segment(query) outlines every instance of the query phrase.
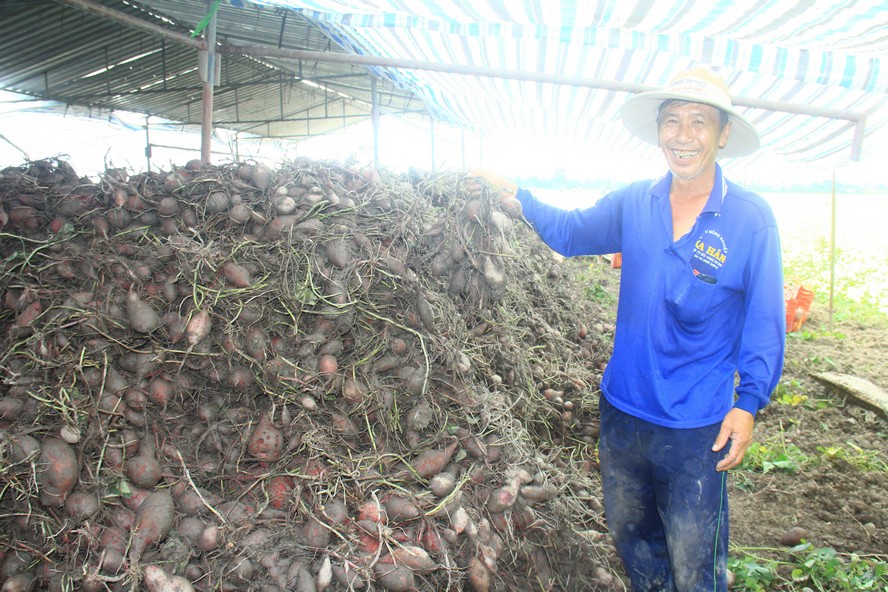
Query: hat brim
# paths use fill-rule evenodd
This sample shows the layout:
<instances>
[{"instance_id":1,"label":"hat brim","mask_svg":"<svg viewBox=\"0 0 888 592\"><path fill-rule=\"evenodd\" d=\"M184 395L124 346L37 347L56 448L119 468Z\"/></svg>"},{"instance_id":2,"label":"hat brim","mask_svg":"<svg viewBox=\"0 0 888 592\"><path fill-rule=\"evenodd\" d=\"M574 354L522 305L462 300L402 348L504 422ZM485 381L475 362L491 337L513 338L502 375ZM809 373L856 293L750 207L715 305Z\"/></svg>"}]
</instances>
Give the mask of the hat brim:
<instances>
[{"instance_id":1,"label":"hat brim","mask_svg":"<svg viewBox=\"0 0 888 592\"><path fill-rule=\"evenodd\" d=\"M719 150L719 157L739 157L754 153L760 146L760 137L754 126L745 118L734 110L700 100L698 96L684 96L673 92L663 91L651 91L635 95L626 100L621 109L621 116L626 127L635 135L641 139L654 145L659 145L657 117L660 104L666 100L678 100L708 104L727 112L732 123L728 141L725 147Z\"/></svg>"}]
</instances>

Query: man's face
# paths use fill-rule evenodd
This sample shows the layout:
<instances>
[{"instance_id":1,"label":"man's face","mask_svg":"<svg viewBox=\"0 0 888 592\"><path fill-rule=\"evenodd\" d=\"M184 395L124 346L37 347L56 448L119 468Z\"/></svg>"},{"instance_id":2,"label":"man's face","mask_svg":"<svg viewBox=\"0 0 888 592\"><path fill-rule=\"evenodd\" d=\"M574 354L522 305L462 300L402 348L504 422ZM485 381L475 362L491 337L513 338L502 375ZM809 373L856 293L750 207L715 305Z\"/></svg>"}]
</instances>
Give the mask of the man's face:
<instances>
[{"instance_id":1,"label":"man's face","mask_svg":"<svg viewBox=\"0 0 888 592\"><path fill-rule=\"evenodd\" d=\"M719 148L726 145L730 130L730 122L721 130L718 109L709 105L690 102L674 102L664 107L659 119L658 130L660 147L674 176L686 180L691 180L714 168Z\"/></svg>"}]
</instances>

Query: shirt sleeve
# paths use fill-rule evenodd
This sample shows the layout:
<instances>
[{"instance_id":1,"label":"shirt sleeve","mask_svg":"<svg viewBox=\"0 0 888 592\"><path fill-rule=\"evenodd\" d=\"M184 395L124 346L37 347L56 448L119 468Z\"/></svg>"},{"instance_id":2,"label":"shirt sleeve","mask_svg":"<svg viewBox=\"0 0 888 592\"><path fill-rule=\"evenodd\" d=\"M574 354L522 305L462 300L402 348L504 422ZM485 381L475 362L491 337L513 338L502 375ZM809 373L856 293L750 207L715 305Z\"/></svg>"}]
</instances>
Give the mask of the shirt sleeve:
<instances>
[{"instance_id":1,"label":"shirt sleeve","mask_svg":"<svg viewBox=\"0 0 888 592\"><path fill-rule=\"evenodd\" d=\"M524 217L539 236L552 250L564 256L592 255L613 253L621 251L622 201L616 192L607 195L588 208L568 210L542 202L525 189L519 189L516 197L521 203Z\"/></svg>"},{"instance_id":2,"label":"shirt sleeve","mask_svg":"<svg viewBox=\"0 0 888 592\"><path fill-rule=\"evenodd\" d=\"M779 382L784 362L786 327L782 264L779 236L775 225L769 225L757 233L747 269L746 315L741 338L738 363L739 383L736 389L737 398L734 406L754 414L769 403L771 394Z\"/></svg>"}]
</instances>

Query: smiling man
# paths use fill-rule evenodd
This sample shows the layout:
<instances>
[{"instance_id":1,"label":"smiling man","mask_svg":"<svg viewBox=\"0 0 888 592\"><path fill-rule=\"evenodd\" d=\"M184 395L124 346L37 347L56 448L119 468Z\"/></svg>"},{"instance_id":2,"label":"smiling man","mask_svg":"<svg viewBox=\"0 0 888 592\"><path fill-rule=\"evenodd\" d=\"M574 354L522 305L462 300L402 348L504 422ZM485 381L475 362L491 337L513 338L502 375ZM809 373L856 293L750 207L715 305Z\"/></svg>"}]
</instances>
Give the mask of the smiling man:
<instances>
[{"instance_id":1,"label":"smiling man","mask_svg":"<svg viewBox=\"0 0 888 592\"><path fill-rule=\"evenodd\" d=\"M723 156L744 156L759 149L759 137L753 125L734 109L727 86L719 76L703 68L677 74L665 89L632 96L623 106L622 119L631 132L662 149L669 171L660 179L634 182L605 196L589 208L568 211L547 205L516 185L484 171L474 173L499 187L504 198L518 197L526 220L552 249L565 256L623 253L614 349L600 385L601 438L600 453L606 520L635 592L724 592L727 588L728 511L725 472L739 464L751 442L756 413L767 404L782 372L785 334L782 265L778 232L771 209L761 197L727 180L716 158Z\"/></svg>"}]
</instances>

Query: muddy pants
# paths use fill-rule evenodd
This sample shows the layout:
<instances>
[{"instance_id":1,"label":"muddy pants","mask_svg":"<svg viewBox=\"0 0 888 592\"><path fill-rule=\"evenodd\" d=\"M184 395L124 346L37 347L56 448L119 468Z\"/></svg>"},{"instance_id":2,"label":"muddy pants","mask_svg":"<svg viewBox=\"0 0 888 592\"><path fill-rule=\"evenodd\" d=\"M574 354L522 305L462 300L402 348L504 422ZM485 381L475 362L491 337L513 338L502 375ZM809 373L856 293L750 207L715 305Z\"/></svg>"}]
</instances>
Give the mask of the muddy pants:
<instances>
[{"instance_id":1,"label":"muddy pants","mask_svg":"<svg viewBox=\"0 0 888 592\"><path fill-rule=\"evenodd\" d=\"M728 448L714 454L710 449L720 429L719 424L693 429L675 429L658 426L626 414L616 409L601 396L600 454L605 511L608 527L624 566L630 578L633 592L725 592L727 588L728 513L725 474L714 469Z\"/></svg>"}]
</instances>

